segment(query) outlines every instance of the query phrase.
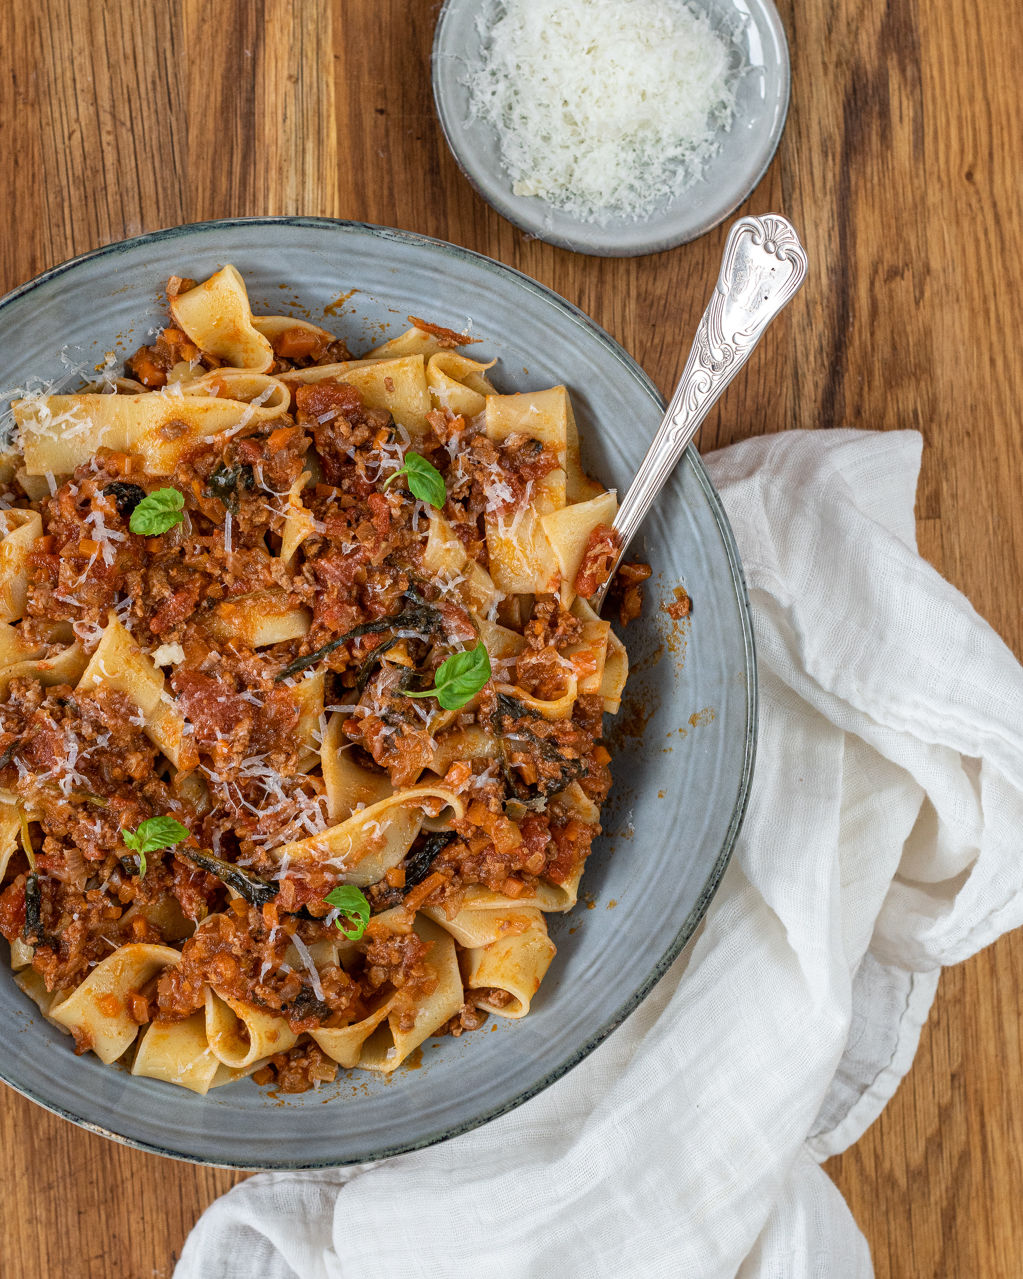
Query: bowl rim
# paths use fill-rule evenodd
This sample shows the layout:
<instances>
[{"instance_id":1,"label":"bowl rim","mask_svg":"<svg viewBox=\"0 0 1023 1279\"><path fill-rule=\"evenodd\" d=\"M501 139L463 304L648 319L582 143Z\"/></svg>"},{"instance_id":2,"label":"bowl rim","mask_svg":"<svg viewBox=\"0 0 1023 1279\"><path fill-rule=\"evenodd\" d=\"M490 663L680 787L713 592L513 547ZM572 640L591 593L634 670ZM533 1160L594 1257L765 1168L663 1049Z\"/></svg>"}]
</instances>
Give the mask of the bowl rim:
<instances>
[{"instance_id":1,"label":"bowl rim","mask_svg":"<svg viewBox=\"0 0 1023 1279\"><path fill-rule=\"evenodd\" d=\"M739 193L711 206L707 214L679 233L651 234L648 223L638 219L633 227L610 229L578 220L579 236L545 227L544 212L552 207L544 199L536 202L537 216L531 219L513 200L506 180L492 181L489 190L484 179L501 175L502 169L471 165L468 148L463 144L464 130L441 80L441 46L456 6L466 0L444 0L437 20L431 52L431 81L436 114L449 150L464 178L485 202L520 231L563 249L586 255L617 258L653 255L694 241L719 225L753 193L764 177L776 153L784 131L791 99L791 59L787 35L774 0L745 0L745 9L756 8L761 12L780 52L778 63L779 91L774 104L774 120L768 138L747 178L737 188Z\"/></svg>"},{"instance_id":2,"label":"bowl rim","mask_svg":"<svg viewBox=\"0 0 1023 1279\"><path fill-rule=\"evenodd\" d=\"M540 1078L513 1097L477 1115L411 1141L393 1143L340 1160L308 1161L282 1159L258 1166L237 1160L199 1156L117 1133L95 1124L8 1078L0 1050L0 1080L32 1102L79 1127L135 1149L198 1165L252 1171L314 1170L374 1162L434 1145L479 1128L530 1100L577 1066L635 1011L676 960L697 929L719 887L737 841L749 801L758 737L758 682L754 638L747 586L735 538L721 500L694 445L689 445L680 465L690 465L707 500L724 545L741 621L745 668L747 728L737 795L724 840L699 897L644 981L618 1006L586 1040ZM482 254L434 237L359 221L297 215L224 218L177 225L105 244L52 266L0 297L0 319L12 303L88 262L97 261L149 244L183 238L195 233L250 226L295 226L326 232L342 230L377 239L437 249L457 260L466 259L497 275L510 276L554 307L601 344L626 375L635 380L663 412L667 402L647 374L627 350L577 306L526 274Z\"/></svg>"}]
</instances>

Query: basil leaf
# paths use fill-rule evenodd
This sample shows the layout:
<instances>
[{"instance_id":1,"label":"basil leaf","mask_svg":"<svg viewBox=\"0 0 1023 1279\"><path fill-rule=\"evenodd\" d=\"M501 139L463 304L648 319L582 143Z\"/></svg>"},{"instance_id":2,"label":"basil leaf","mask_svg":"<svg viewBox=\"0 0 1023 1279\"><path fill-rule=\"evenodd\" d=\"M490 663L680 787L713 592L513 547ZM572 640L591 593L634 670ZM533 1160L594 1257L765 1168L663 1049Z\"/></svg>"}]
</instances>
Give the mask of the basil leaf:
<instances>
[{"instance_id":1,"label":"basil leaf","mask_svg":"<svg viewBox=\"0 0 1023 1279\"><path fill-rule=\"evenodd\" d=\"M120 833L125 846L139 856L139 877L144 877L147 870L146 854L171 847L189 837L190 832L182 823L167 815L159 815L142 822L135 831L122 829Z\"/></svg>"},{"instance_id":2,"label":"basil leaf","mask_svg":"<svg viewBox=\"0 0 1023 1279\"><path fill-rule=\"evenodd\" d=\"M162 534L183 520L184 496L175 488L163 488L152 492L136 505L130 517L129 526L131 532L141 535L152 536Z\"/></svg>"},{"instance_id":3,"label":"basil leaf","mask_svg":"<svg viewBox=\"0 0 1023 1279\"><path fill-rule=\"evenodd\" d=\"M408 487L414 496L439 510L443 508L447 495L444 480L440 472L424 457L412 450L406 453L404 465L384 482L384 490L400 476L405 475Z\"/></svg>"},{"instance_id":4,"label":"basil leaf","mask_svg":"<svg viewBox=\"0 0 1023 1279\"><path fill-rule=\"evenodd\" d=\"M483 643L479 642L474 648L453 654L444 661L436 672L434 688L418 692L406 692L406 696L415 697L435 696L440 706L447 710L459 709L468 703L485 685L491 677L492 671L488 651Z\"/></svg>"},{"instance_id":5,"label":"basil leaf","mask_svg":"<svg viewBox=\"0 0 1023 1279\"><path fill-rule=\"evenodd\" d=\"M370 906L365 896L359 888L349 885L335 887L324 899L326 903L338 909L342 915L336 920L336 924L347 939L357 940L363 936L370 917ZM346 919L350 927L345 927L342 917Z\"/></svg>"}]
</instances>

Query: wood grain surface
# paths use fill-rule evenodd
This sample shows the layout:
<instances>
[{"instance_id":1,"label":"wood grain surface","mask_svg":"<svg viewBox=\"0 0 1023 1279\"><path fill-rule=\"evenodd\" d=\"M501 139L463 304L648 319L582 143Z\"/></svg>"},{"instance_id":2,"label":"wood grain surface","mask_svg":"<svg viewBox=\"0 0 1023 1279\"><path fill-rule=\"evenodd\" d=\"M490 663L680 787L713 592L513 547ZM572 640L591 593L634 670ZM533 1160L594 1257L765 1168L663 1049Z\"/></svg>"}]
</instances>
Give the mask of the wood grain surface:
<instances>
[{"instance_id":1,"label":"wood grain surface","mask_svg":"<svg viewBox=\"0 0 1023 1279\"><path fill-rule=\"evenodd\" d=\"M812 262L812 279L703 430L703 450L766 431L840 426L920 429L926 441L918 510L921 548L1015 649L1023 652L1023 451L1021 447L1023 247L1021 180L1023 26L1002 0L785 0L780 5L793 53L793 105L778 156L744 212L785 211L803 231ZM0 165L7 193L0 214L0 291L71 255L151 228L228 215L304 213L372 221L425 232L482 251L543 281L590 313L634 354L664 390L673 385L684 357L677 335L692 330L716 272L725 229L667 254L623 262L583 258L525 238L474 196L446 149L431 104L428 56L438 5L430 0L106 0L0 2ZM1017 934L945 975L912 1072L878 1123L829 1168L871 1242L878 1277L982 1279L1023 1274L1023 1049L1020 1032L1023 939ZM0 1205L0 1271L5 1279L158 1279L169 1276L189 1228L204 1207L242 1175L196 1168L131 1151L65 1124L5 1089L0 1093L0 1134L5 1164Z\"/></svg>"}]
</instances>

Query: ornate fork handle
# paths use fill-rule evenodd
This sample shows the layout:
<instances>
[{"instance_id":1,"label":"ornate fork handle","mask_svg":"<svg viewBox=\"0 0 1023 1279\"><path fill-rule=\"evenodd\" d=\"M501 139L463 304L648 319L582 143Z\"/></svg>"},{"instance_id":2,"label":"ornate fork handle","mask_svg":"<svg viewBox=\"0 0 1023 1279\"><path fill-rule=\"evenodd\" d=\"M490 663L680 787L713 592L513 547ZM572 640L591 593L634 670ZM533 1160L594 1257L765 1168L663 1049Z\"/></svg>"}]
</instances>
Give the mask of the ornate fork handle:
<instances>
[{"instance_id":1,"label":"ornate fork handle","mask_svg":"<svg viewBox=\"0 0 1023 1279\"><path fill-rule=\"evenodd\" d=\"M744 363L772 320L801 287L807 271L807 255L792 225L780 215L770 214L763 217L745 217L736 222L728 236L716 288L700 322L685 369L651 445L613 523L621 541L611 577L649 509L710 410ZM610 583L610 578L591 603L599 611Z\"/></svg>"}]
</instances>

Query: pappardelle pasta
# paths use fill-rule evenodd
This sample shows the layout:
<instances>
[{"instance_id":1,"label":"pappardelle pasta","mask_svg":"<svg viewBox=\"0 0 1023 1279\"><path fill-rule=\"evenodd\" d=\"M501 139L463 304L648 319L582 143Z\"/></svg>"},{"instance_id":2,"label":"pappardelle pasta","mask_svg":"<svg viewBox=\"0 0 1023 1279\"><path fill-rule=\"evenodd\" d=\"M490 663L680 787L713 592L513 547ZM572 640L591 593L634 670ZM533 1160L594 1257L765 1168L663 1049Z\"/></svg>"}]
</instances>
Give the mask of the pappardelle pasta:
<instances>
[{"instance_id":1,"label":"pappardelle pasta","mask_svg":"<svg viewBox=\"0 0 1023 1279\"><path fill-rule=\"evenodd\" d=\"M628 666L623 643L587 603L610 571L616 498L583 474L571 402L564 387L499 395L464 336L410 316L411 329L356 360L334 334L301 319L253 315L242 277L228 265L203 282L170 279L170 323L152 343L77 393L27 395L13 403L19 447L0 460L0 923L19 985L82 1051L200 1093L245 1075L298 1092L351 1067L390 1073L430 1036L476 1029L487 1016L524 1017L555 954L544 916L572 908L611 780L601 718L618 710ZM622 619L637 614L644 565L619 574Z\"/></svg>"}]
</instances>

